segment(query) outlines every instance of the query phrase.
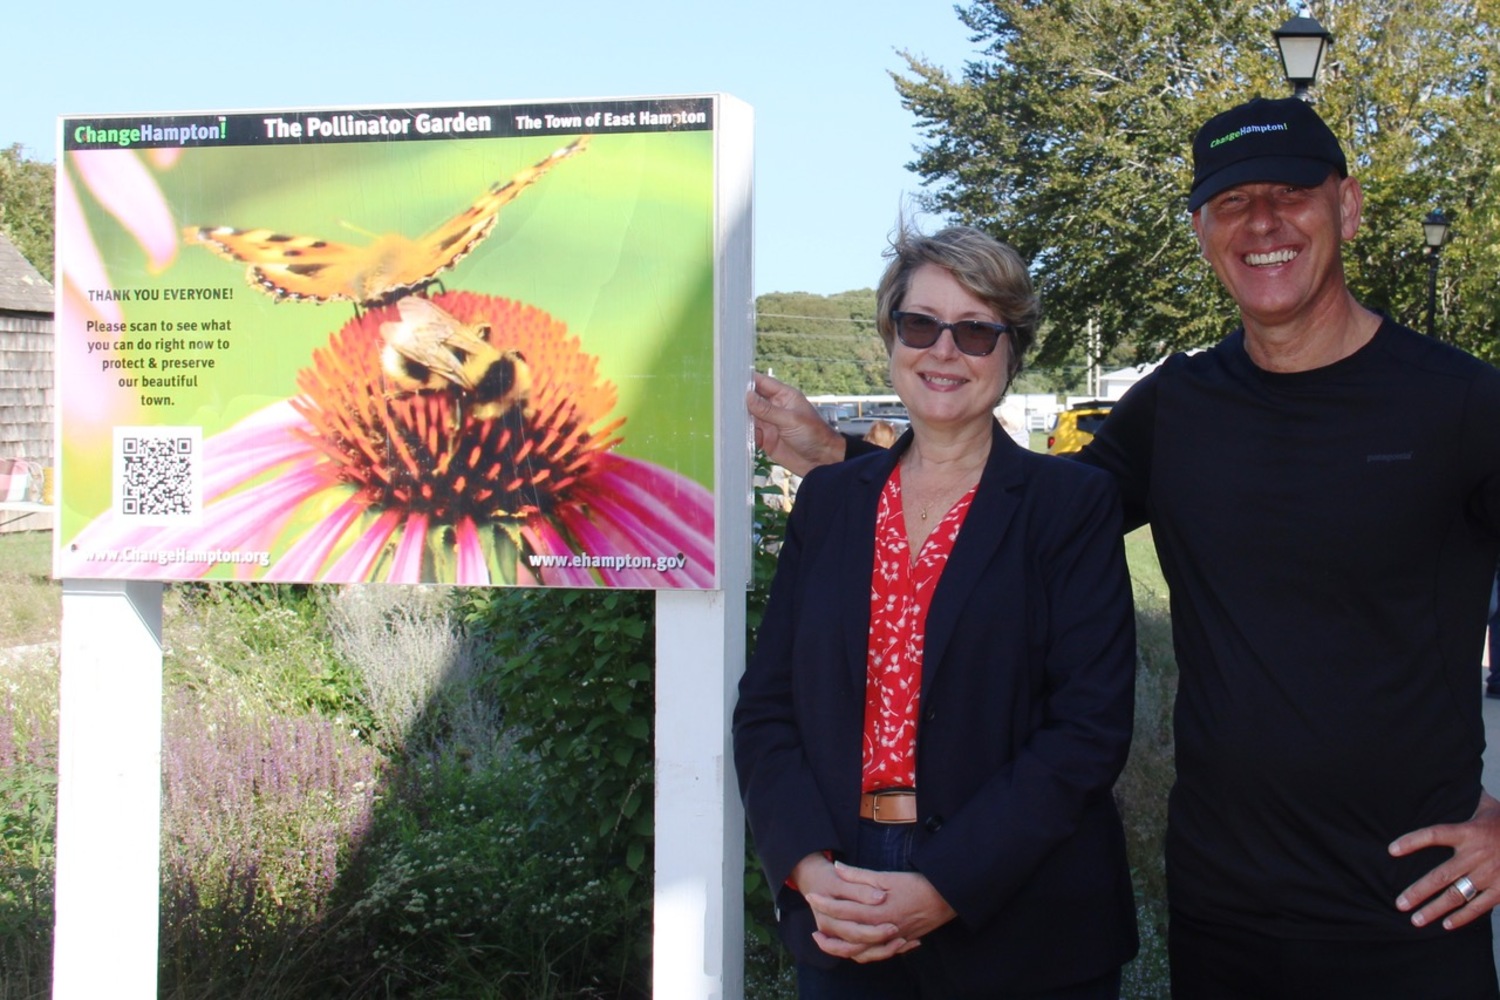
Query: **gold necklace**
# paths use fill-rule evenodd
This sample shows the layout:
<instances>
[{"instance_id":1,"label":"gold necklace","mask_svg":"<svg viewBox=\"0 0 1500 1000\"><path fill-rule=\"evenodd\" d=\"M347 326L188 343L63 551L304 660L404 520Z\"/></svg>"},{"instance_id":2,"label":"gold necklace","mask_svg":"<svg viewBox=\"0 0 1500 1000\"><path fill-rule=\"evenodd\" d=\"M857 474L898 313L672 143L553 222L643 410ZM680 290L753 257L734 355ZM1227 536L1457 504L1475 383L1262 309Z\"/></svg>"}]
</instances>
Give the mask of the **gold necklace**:
<instances>
[{"instance_id":1,"label":"gold necklace","mask_svg":"<svg viewBox=\"0 0 1500 1000\"><path fill-rule=\"evenodd\" d=\"M917 498L918 490L910 487L914 485L903 477L903 496L912 500L915 505L919 505L919 520L926 523L933 508L939 508L940 512L948 510L955 502L973 488L973 483L965 483L966 475L962 475L959 481L959 487L956 494L950 480L947 484L940 482L925 503L920 502ZM944 505L944 500L951 497Z\"/></svg>"},{"instance_id":2,"label":"gold necklace","mask_svg":"<svg viewBox=\"0 0 1500 1000\"><path fill-rule=\"evenodd\" d=\"M941 503L946 493L938 493L935 498L922 505L919 515L920 520L924 522L928 520L929 512ZM948 502L941 508L944 510L950 509L957 498L954 501ZM962 497L971 487L967 487L957 496Z\"/></svg>"}]
</instances>

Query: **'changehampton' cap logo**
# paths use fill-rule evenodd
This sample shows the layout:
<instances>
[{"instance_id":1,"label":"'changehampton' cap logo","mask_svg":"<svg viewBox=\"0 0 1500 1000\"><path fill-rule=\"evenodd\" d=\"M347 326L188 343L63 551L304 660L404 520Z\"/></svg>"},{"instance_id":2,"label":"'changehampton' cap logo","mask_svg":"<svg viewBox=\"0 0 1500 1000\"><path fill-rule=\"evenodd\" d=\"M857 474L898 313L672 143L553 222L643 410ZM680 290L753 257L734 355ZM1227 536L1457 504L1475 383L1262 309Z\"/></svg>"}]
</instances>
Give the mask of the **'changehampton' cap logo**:
<instances>
[{"instance_id":1,"label":"'changehampton' cap logo","mask_svg":"<svg viewBox=\"0 0 1500 1000\"><path fill-rule=\"evenodd\" d=\"M1289 127L1285 122L1280 124L1258 125L1248 125L1229 133L1210 142L1209 148L1213 148L1233 141L1247 134L1254 133L1284 131L1288 131Z\"/></svg>"}]
</instances>

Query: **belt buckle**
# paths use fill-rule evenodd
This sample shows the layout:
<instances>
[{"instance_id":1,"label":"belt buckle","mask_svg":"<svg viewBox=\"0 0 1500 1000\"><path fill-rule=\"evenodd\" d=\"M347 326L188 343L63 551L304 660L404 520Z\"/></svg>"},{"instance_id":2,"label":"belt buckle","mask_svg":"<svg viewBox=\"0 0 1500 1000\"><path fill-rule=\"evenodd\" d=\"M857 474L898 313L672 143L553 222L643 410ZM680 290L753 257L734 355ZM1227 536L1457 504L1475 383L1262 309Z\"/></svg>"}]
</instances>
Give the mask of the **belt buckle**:
<instances>
[{"instance_id":1,"label":"belt buckle","mask_svg":"<svg viewBox=\"0 0 1500 1000\"><path fill-rule=\"evenodd\" d=\"M873 822L889 825L915 823L915 791L906 789L892 789L869 793L871 809L871 818ZM893 807L897 799L903 800L902 804L907 805L909 800L910 809L892 809L891 811L898 814L887 818L881 816L882 802L890 802Z\"/></svg>"}]
</instances>

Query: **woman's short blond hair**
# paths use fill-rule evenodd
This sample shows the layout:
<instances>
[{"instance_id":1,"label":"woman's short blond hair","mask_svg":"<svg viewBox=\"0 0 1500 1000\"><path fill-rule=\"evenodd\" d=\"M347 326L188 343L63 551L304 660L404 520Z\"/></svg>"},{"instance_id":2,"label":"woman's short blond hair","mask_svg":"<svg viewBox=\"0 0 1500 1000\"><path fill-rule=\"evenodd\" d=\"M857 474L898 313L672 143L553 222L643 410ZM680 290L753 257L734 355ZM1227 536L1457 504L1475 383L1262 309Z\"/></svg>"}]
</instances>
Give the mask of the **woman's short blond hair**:
<instances>
[{"instance_id":1,"label":"woman's short blond hair","mask_svg":"<svg viewBox=\"0 0 1500 1000\"><path fill-rule=\"evenodd\" d=\"M947 227L929 236L919 233L902 222L885 255L890 259L877 289L877 328L888 351L894 350L895 328L891 313L900 309L914 272L923 265L934 264L948 271L962 287L994 309L999 318L1012 328L1009 378L1013 379L1021 370L1024 353L1033 345L1040 316L1040 300L1033 287L1026 264L1017 251L977 228L966 226Z\"/></svg>"}]
</instances>

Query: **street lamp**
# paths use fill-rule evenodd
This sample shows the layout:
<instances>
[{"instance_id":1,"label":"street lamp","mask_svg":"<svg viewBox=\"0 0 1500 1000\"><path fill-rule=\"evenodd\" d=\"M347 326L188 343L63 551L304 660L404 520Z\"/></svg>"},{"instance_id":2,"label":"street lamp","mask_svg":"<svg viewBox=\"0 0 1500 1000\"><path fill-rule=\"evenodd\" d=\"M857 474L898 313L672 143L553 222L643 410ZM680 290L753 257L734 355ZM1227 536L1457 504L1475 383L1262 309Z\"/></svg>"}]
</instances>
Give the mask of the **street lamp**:
<instances>
[{"instance_id":1,"label":"street lamp","mask_svg":"<svg viewBox=\"0 0 1500 1000\"><path fill-rule=\"evenodd\" d=\"M1290 19L1272 33L1279 50L1286 79L1294 87L1294 96L1309 101L1308 89L1316 80L1323 53L1332 43L1332 35L1316 20L1310 17L1299 15Z\"/></svg>"},{"instance_id":2,"label":"street lamp","mask_svg":"<svg viewBox=\"0 0 1500 1000\"><path fill-rule=\"evenodd\" d=\"M1434 210L1423 220L1424 240L1429 252L1429 286L1427 328L1427 336L1435 337L1435 318L1437 278L1441 249L1448 236L1451 225L1450 220L1440 211Z\"/></svg>"}]
</instances>

